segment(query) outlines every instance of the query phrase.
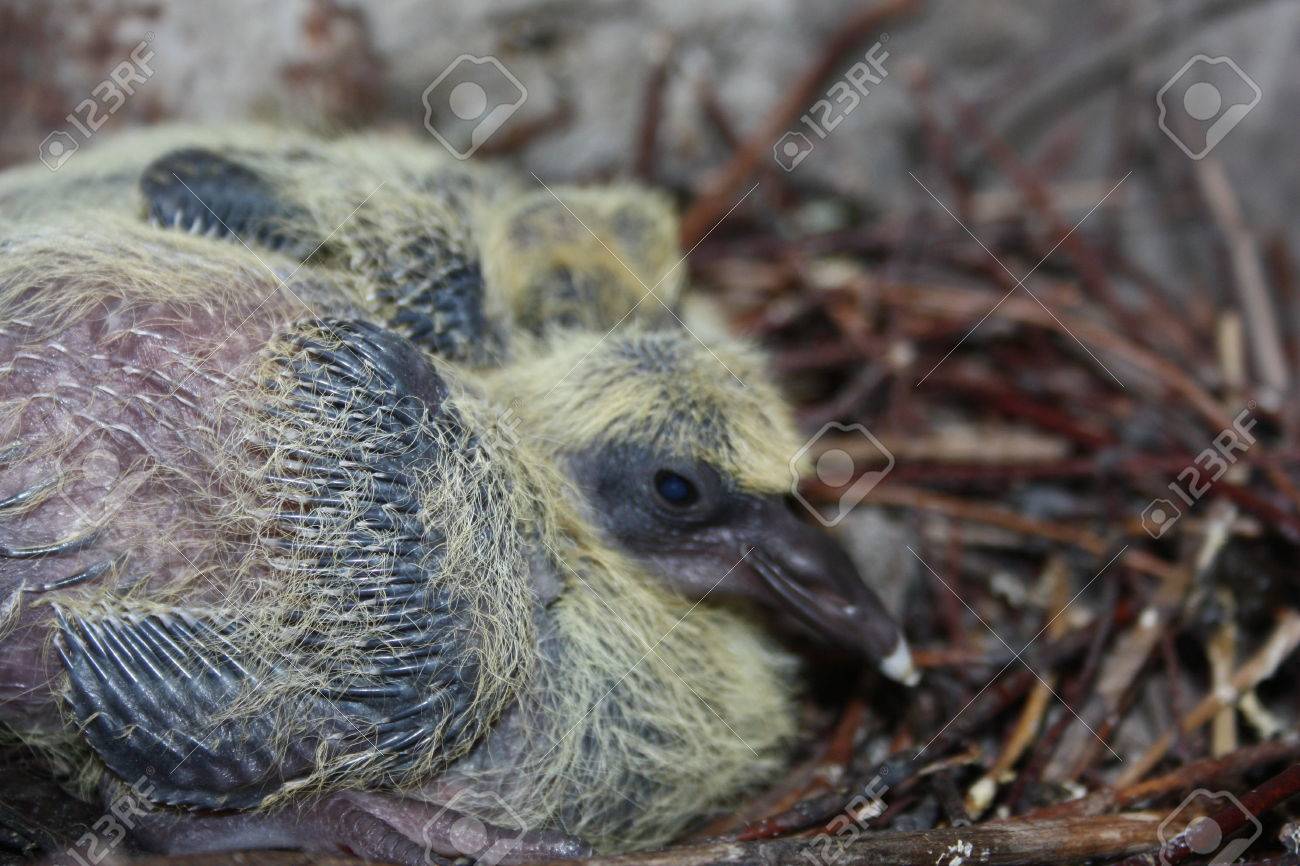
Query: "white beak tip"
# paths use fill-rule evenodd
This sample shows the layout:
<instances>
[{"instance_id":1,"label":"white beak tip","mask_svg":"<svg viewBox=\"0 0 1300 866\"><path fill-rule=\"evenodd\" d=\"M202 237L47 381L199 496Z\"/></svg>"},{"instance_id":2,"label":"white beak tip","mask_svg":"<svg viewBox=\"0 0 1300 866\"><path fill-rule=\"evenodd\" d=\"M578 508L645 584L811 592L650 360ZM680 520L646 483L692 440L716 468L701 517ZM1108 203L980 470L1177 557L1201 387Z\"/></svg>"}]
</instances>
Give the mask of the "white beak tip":
<instances>
[{"instance_id":1,"label":"white beak tip","mask_svg":"<svg viewBox=\"0 0 1300 866\"><path fill-rule=\"evenodd\" d=\"M909 687L917 685L921 678L921 673L915 666L906 640L900 639L894 650L884 659L880 663L879 668L884 675Z\"/></svg>"}]
</instances>

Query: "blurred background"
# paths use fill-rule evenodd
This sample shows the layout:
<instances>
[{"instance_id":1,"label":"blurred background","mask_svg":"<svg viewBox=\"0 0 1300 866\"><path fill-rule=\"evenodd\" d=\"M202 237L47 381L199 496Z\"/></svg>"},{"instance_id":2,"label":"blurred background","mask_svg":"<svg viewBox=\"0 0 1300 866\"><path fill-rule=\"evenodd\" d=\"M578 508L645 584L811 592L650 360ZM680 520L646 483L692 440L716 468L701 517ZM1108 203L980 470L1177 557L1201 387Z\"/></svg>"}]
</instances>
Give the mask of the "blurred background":
<instances>
[{"instance_id":1,"label":"blurred background","mask_svg":"<svg viewBox=\"0 0 1300 866\"><path fill-rule=\"evenodd\" d=\"M31 160L47 134L70 126L66 118L142 40L150 39L155 73L103 124L103 132L168 120L206 122L257 119L328 129L391 126L424 134L422 92L461 54L496 57L527 89L527 98L491 145L549 180L641 174L689 194L764 118L872 4L827 0L747 0L636 2L629 0L499 0L495 2L302 0L189 3L154 0L4 0L0 5L0 164ZM1261 228L1288 226L1300 179L1289 167L1300 88L1294 65L1300 30L1300 10L1294 2L1157 0L1072 3L1065 0L933 0L883 5L896 11L859 36L862 50L886 33L890 80L849 112L798 173L798 188L827 187L878 214L915 204L919 190L906 172L920 167L927 106L917 88L929 84L929 109L944 116L958 103L994 126L1021 155L1050 162L1053 178L1092 181L1124 160L1162 158L1151 148L1168 149L1154 117L1155 93L1192 55L1229 56L1258 84L1264 98L1216 156L1226 163ZM1110 208L1132 211L1143 185L1135 183ZM774 183L748 204L757 208L779 192ZM954 151L970 149L974 133L955 134ZM648 112L656 117L652 148L644 138Z\"/></svg>"},{"instance_id":2,"label":"blurred background","mask_svg":"<svg viewBox=\"0 0 1300 866\"><path fill-rule=\"evenodd\" d=\"M851 775L875 757L928 747L928 774L891 776L898 799L871 826L919 829L995 814L1058 814L1132 806L1132 790L1153 773L1200 768L1146 790L1143 802L1168 810L1197 782L1245 792L1281 763L1296 761L1300 515L1300 312L1295 255L1300 246L1300 4L1291 0L878 0L869 3L784 0L629 0L166 2L159 0L0 1L0 167L40 159L53 171L115 131L168 121L216 124L253 120L335 131L398 129L462 156L503 161L548 184L634 178L670 191L680 204L694 300L767 347L817 457L852 458L852 480L828 470L797 491L820 508L905 622L927 682L887 708L853 695L837 730L862 747L839 763ZM794 775L784 803L815 787L815 774ZM1274 812L1266 847L1295 825Z\"/></svg>"}]
</instances>

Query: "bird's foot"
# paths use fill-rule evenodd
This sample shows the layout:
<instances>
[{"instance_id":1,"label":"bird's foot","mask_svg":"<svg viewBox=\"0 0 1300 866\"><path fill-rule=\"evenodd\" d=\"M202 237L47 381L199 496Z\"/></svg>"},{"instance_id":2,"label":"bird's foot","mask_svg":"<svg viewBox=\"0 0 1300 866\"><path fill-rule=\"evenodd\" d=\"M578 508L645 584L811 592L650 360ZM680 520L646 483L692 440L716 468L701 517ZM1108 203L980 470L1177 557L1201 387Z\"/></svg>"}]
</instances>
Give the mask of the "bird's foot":
<instances>
[{"instance_id":1,"label":"bird's foot","mask_svg":"<svg viewBox=\"0 0 1300 866\"><path fill-rule=\"evenodd\" d=\"M593 854L591 847L575 837L556 832L495 825L466 814L448 805L441 805L387 795L367 793L341 794L359 808L382 820L421 844L428 853L427 863L436 863L442 858L450 860L468 859L481 866L507 866L539 860L576 859Z\"/></svg>"},{"instance_id":2,"label":"bird's foot","mask_svg":"<svg viewBox=\"0 0 1300 866\"><path fill-rule=\"evenodd\" d=\"M317 853L344 853L363 858L413 866L436 866L465 858L482 866L511 866L532 860L578 858L592 853L582 841L556 833L510 829L487 824L444 806L382 794L345 792L277 811L206 814L157 811L141 817L134 833L138 842L149 849L168 854L190 854L243 849L294 848Z\"/></svg>"}]
</instances>

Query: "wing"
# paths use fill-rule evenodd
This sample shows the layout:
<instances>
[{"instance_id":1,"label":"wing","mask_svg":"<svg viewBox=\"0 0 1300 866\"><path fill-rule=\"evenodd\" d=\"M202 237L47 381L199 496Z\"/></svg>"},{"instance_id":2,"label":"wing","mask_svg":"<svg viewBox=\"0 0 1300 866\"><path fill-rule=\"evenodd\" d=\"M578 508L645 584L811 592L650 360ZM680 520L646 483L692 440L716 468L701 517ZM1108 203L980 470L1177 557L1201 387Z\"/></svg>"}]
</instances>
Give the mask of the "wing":
<instances>
[{"instance_id":1,"label":"wing","mask_svg":"<svg viewBox=\"0 0 1300 866\"><path fill-rule=\"evenodd\" d=\"M291 255L302 261L321 248L325 240L314 235L304 208L289 200L276 189L272 181L248 166L208 149L195 147L168 152L145 167L140 180L140 190L145 200L148 219L152 224L216 238L237 239Z\"/></svg>"},{"instance_id":2,"label":"wing","mask_svg":"<svg viewBox=\"0 0 1300 866\"><path fill-rule=\"evenodd\" d=\"M59 651L70 678L70 705L90 745L112 771L125 780L148 779L159 802L209 808L254 806L288 779L308 772L316 742L298 740L289 755L276 750L275 716L266 713L234 720L226 715L229 707L246 698L263 674L250 672L228 637L234 626L184 611L169 611L144 615L107 613L97 617L58 616L60 632Z\"/></svg>"},{"instance_id":3,"label":"wing","mask_svg":"<svg viewBox=\"0 0 1300 866\"><path fill-rule=\"evenodd\" d=\"M300 326L277 346L262 417L249 417L247 448L271 455L255 470L265 518L258 533L275 568L276 590L218 611L134 607L125 600L104 609L61 611L59 644L69 679L69 703L88 740L107 766L127 781L148 773L162 802L208 808L246 808L290 786L342 783L398 783L413 767L427 773L465 752L490 725L503 704L499 684L518 674L492 657L504 618L484 608L485 601L451 580L445 554L451 527L430 524L417 482L434 478L453 483L446 462L477 464L478 446L449 400L446 385L423 353L398 335L364 322L329 321ZM470 482L458 497L490 508L491 492ZM506 625L518 643L531 625L519 619ZM509 595L509 587L488 586L483 592Z\"/></svg>"},{"instance_id":4,"label":"wing","mask_svg":"<svg viewBox=\"0 0 1300 866\"><path fill-rule=\"evenodd\" d=\"M483 192L475 176L465 170L429 165L425 170L371 163L360 148L310 150L288 145L281 150L219 152L199 147L182 148L162 155L145 169L139 182L149 220L156 225L261 246L318 266L341 268L360 276L372 310L392 329L439 356L482 366L501 357L505 328L488 307L478 246L472 230L473 199Z\"/></svg>"},{"instance_id":5,"label":"wing","mask_svg":"<svg viewBox=\"0 0 1300 866\"><path fill-rule=\"evenodd\" d=\"M240 151L183 148L161 156L144 172L141 185L150 219L159 225L267 246L321 266L342 268L361 276L371 309L392 329L441 357L482 367L500 363L507 348L509 325L537 335L556 327L582 327L606 332L628 320L671 326L684 277L676 216L666 197L635 187L541 189L520 193L463 165L447 165L412 148L364 146L348 142L305 150L300 144L280 150Z\"/></svg>"}]
</instances>

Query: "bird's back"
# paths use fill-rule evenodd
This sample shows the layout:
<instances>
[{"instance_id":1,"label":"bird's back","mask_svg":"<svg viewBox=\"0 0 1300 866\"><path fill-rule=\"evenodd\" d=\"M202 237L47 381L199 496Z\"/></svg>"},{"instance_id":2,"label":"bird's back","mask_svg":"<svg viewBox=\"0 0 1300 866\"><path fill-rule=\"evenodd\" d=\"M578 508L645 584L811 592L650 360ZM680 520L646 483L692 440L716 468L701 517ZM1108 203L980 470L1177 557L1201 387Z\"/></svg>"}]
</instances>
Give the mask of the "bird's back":
<instances>
[{"instance_id":1,"label":"bird's back","mask_svg":"<svg viewBox=\"0 0 1300 866\"><path fill-rule=\"evenodd\" d=\"M526 667L531 619L509 460L496 460L434 362L404 339L377 326L327 274L133 223L46 222L32 217L0 239L7 252L0 270L0 580L4 618L0 633L0 720L33 732L56 726L58 703L66 701L102 760L123 778L157 758L184 757L187 772L169 773L160 799L194 806L252 805L295 786L394 778L448 762L471 745L511 697ZM223 727L240 748L193 751L188 745Z\"/></svg>"}]
</instances>

